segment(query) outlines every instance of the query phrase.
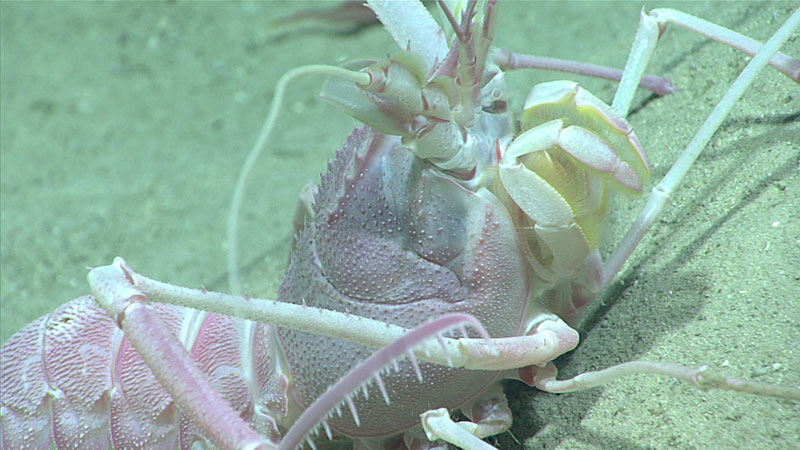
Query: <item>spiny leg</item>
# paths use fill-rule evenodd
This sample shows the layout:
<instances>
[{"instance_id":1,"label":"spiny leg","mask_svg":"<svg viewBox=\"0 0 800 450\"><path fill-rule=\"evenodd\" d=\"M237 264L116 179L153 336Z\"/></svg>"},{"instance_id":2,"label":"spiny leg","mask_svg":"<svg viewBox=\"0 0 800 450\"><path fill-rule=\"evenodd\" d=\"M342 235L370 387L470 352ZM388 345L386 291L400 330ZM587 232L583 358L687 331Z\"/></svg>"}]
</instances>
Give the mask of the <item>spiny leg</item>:
<instances>
[{"instance_id":1,"label":"spiny leg","mask_svg":"<svg viewBox=\"0 0 800 450\"><path fill-rule=\"evenodd\" d=\"M602 269L601 283L604 287L611 281L654 222L695 161L735 104L763 68L772 61L779 48L800 25L800 9L798 9L790 17L759 51L735 81L702 125L681 155L666 175L653 189L646 205L619 245L605 262ZM627 93L619 94L622 90L634 89L649 57L643 55L630 57L625 71L634 75L624 76L613 106L619 112L627 113L630 99ZM639 44L639 34L650 34L657 33L657 23L644 14L632 53L641 47L651 47L651 44Z\"/></svg>"},{"instance_id":2,"label":"spiny leg","mask_svg":"<svg viewBox=\"0 0 800 450\"><path fill-rule=\"evenodd\" d=\"M116 258L113 265L92 269L89 276L93 292L105 284L113 283L113 294L104 298L125 300L135 294L149 302L170 304L313 333L335 338L377 349L381 348L408 332L406 328L346 313L307 306L225 294L176 286L150 279L135 272L120 258ZM531 335L503 338L441 338L445 348L437 341L426 342L413 352L415 357L423 361L450 367L462 367L472 370L502 370L543 364L574 348L578 339L578 334L557 317L547 317L542 320Z\"/></svg>"},{"instance_id":3,"label":"spiny leg","mask_svg":"<svg viewBox=\"0 0 800 450\"><path fill-rule=\"evenodd\" d=\"M390 364L407 355L417 374L417 378L420 383L424 382L412 349L432 337L438 337L443 350L447 351L440 334L459 326L466 337L463 325L469 325L488 339L488 335L479 322L470 315L462 314L446 314L405 333L376 352L349 372L335 384L331 386L304 411L284 437L278 449L291 449L297 447L321 423L330 437L330 431L324 419L329 416L346 402L357 425L359 420L352 398L356 396L361 388L366 395L366 386L374 382L378 385L386 403L390 405L390 400L379 375L390 370Z\"/></svg>"},{"instance_id":4,"label":"spiny leg","mask_svg":"<svg viewBox=\"0 0 800 450\"><path fill-rule=\"evenodd\" d=\"M168 331L168 327L160 317L148 304L148 299L141 291L132 288L121 267L125 263L120 260L113 265L91 270L88 280L97 301L118 324L129 340L164 388L172 397L176 403L218 448L275 448L270 442L258 435L214 388L205 374L201 371L178 339Z\"/></svg>"},{"instance_id":5,"label":"spiny leg","mask_svg":"<svg viewBox=\"0 0 800 450\"><path fill-rule=\"evenodd\" d=\"M642 74L651 56L657 40L670 23L695 32L729 46L752 56L758 52L763 44L734 31L682 12L670 9L656 9L648 13L642 12L640 23L629 58L624 72L615 68L561 59L515 53L503 48L496 49L493 54L494 62L503 70L508 70L528 68L566 72L621 82L613 104L615 110L623 117L627 115L636 87L647 89L660 96L674 92L675 87L667 78ZM771 59L769 64L800 84L800 61L778 52Z\"/></svg>"},{"instance_id":6,"label":"spiny leg","mask_svg":"<svg viewBox=\"0 0 800 450\"><path fill-rule=\"evenodd\" d=\"M557 381L544 369L536 369L575 347L578 339L578 334L562 321L545 319L529 335L504 338L471 338L430 340L414 347L413 356L419 360L451 367L463 367L470 370L509 370L509 377L519 379L545 390L567 391L596 386L628 374L640 372L668 375L688 382L702 389L714 389L735 390L788 399L798 399L800 390L718 377L702 369L691 369L666 363L636 362L621 370L614 367L574 380ZM344 313L305 306L217 293L174 286L146 278L132 271L125 262L118 258L113 265L94 269L90 274L90 283L97 295L97 287L109 280L118 280L116 294L124 300L135 292L149 301L183 306L320 334L379 349L406 335L409 329Z\"/></svg>"},{"instance_id":7,"label":"spiny leg","mask_svg":"<svg viewBox=\"0 0 800 450\"><path fill-rule=\"evenodd\" d=\"M602 267L601 284L605 286L611 281L658 216L673 193L705 146L737 101L759 73L769 62L778 49L800 25L800 9L795 12L765 44L735 81L728 91L703 124L677 161L662 180L654 189L645 207L622 241ZM800 388L779 386L733 379L716 375L704 367L693 369L667 363L643 361L635 361L614 366L601 371L582 374L568 380L555 380L555 366L551 363L543 368L530 368L533 372L523 377L524 381L548 392L566 392L591 388L633 373L652 373L670 376L687 382L701 389L718 389L738 391L796 401L800 401Z\"/></svg>"},{"instance_id":8,"label":"spiny leg","mask_svg":"<svg viewBox=\"0 0 800 450\"><path fill-rule=\"evenodd\" d=\"M173 345L160 345L166 339L161 337L152 342L153 333L165 329L147 319L143 326L130 328L125 324L133 315L146 310L145 302L149 299L160 301L173 297L179 300L194 299L214 306L232 299L240 305L236 316L249 317L246 306L255 301L232 296L221 298L218 294L175 287L145 279L131 271L123 261L118 259L114 265L92 270L90 274L90 283L95 294L110 308L112 316L117 317L130 339L160 376L161 383L183 385L182 391L196 398L187 403L178 400L182 393L177 391L173 394L182 409L203 411L215 392L206 380L204 389L195 388L204 384L201 375L187 385L169 375L191 371L191 362L175 372L173 362L161 360L166 347L172 347L177 357L190 358L177 340ZM546 342L564 340L558 335L569 327L544 321L532 336L492 339L464 339L456 340L441 338L438 343L430 341L412 349L414 357L447 365L462 365L467 368L500 370L547 362L568 349L556 349L556 354L526 362L508 357L522 350L529 351ZM580 377L575 380L557 381L545 370L538 373L537 385L546 390L558 390L590 387L632 372L651 372L662 373L686 380L681 374L688 371L690 383L693 376L702 388L718 388L739 390L790 399L798 399L798 389L769 387L765 390L753 383L742 383L736 380L718 378L704 374L702 369L696 371L669 365L667 370L653 370L654 366L665 366L659 363L639 362ZM273 307L301 308L305 311L289 311L290 320L300 318L299 326L316 316L329 313L336 317L322 317L322 323L334 323L334 319L341 319L345 322L356 322L357 334L362 335L366 329L363 323L369 320L331 311L316 310L300 305L288 305L271 302ZM453 431L445 412L433 411L426 418L433 427ZM259 445L269 445L264 441L258 441L242 422L243 440ZM213 423L222 423L218 415L234 417L236 413L223 414L224 407L216 408L209 429L215 429ZM378 333L383 340L398 328L378 323ZM468 356L477 358L468 363L462 359L465 348ZM226 428L219 439L228 439L231 428ZM256 311L270 310L262 305L253 305ZM400 341L407 335L407 330L399 329ZM545 337L539 344L525 339ZM144 342L135 342L136 336L145 336ZM224 400L218 399L215 404L227 405ZM195 390L211 394L197 396ZM336 323L333 330L339 330L343 327ZM458 440L470 438L462 433ZM412 347L406 346L401 349L407 352ZM436 352L445 356L434 357ZM382 342L372 346L383 346Z\"/></svg>"},{"instance_id":9,"label":"spiny leg","mask_svg":"<svg viewBox=\"0 0 800 450\"><path fill-rule=\"evenodd\" d=\"M657 21L662 35L669 23L695 32L711 39L725 44L750 56L754 56L762 47L761 43L729 29L677 10L669 9L654 9L650 13ZM800 60L788 56L780 52L776 52L769 61L769 65L781 72L796 82L800 83Z\"/></svg>"},{"instance_id":10,"label":"spiny leg","mask_svg":"<svg viewBox=\"0 0 800 450\"><path fill-rule=\"evenodd\" d=\"M201 371L178 339L168 331L168 327L149 304L150 298L163 299L169 295L184 296L214 296L202 291L196 292L184 288L168 287L150 292L135 285L135 278L140 278L118 257L112 265L93 269L87 277L98 302L116 320L130 341L184 413L191 418L216 446L223 448L275 449L272 443L258 435L220 395ZM310 406L297 420L278 448L295 448L317 424L343 402L347 403L358 421L351 397L354 391L373 380L379 384L388 404L389 399L378 374L389 364L406 354L416 368L416 354L431 355L435 347L446 361L451 361L448 340L441 337L442 332L460 325L465 336L464 325L469 324L484 338L479 341L489 340L488 335L479 322L467 314L449 314L410 330L400 329L399 336L356 367ZM302 314L291 314L301 322L309 321L309 316L317 315L308 308L296 305L285 305L308 309ZM335 316L344 316L345 321L352 322L359 319L348 315L332 312ZM451 344L453 359L458 360L458 349ZM388 327L382 329L383 338L391 334ZM423 343L432 337L438 337L438 341ZM421 374L417 369L419 381L423 382ZM490 350L494 350L491 344L484 343Z\"/></svg>"},{"instance_id":11,"label":"spiny leg","mask_svg":"<svg viewBox=\"0 0 800 450\"><path fill-rule=\"evenodd\" d=\"M643 77L644 71L651 57L657 42L669 23L685 28L741 51L748 55L753 56L762 49L762 44L734 31L679 11L668 9L657 9L648 13L641 11L640 21L621 81L612 104L613 109L622 117L626 117L629 111L633 96ZM776 51L766 62L794 81L800 84L800 61Z\"/></svg>"}]
</instances>

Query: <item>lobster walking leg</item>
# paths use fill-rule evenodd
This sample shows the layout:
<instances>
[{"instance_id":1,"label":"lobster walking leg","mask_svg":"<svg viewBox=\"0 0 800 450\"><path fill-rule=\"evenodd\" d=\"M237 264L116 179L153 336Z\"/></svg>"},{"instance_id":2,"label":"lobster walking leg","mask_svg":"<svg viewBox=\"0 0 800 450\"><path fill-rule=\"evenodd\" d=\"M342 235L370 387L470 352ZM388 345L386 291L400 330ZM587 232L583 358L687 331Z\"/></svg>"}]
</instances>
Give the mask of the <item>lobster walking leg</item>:
<instances>
[{"instance_id":1,"label":"lobster walking leg","mask_svg":"<svg viewBox=\"0 0 800 450\"><path fill-rule=\"evenodd\" d=\"M667 9L657 9L648 13L642 12L639 25L629 57L618 89L612 104L613 108L623 117L627 116L636 89L644 75L644 71L653 53L656 43L668 24L672 23L695 32L739 50L751 56L761 52L763 47L761 43L726 28L675 10ZM796 82L800 83L800 61L789 57L779 52L780 43L766 57L766 62ZM792 22L791 18L786 22Z\"/></svg>"},{"instance_id":2,"label":"lobster walking leg","mask_svg":"<svg viewBox=\"0 0 800 450\"><path fill-rule=\"evenodd\" d=\"M132 288L131 281L127 278L119 260L113 265L90 271L89 282L98 302L117 322L133 345L183 412L187 413L216 446L223 448L273 448L274 446L258 435L214 388L206 376L198 368L179 340L169 332L165 323L150 307L144 294Z\"/></svg>"},{"instance_id":3,"label":"lobster walking leg","mask_svg":"<svg viewBox=\"0 0 800 450\"><path fill-rule=\"evenodd\" d=\"M602 284L606 285L611 281L663 209L669 199L704 148L743 93L755 79L760 70L770 63L780 47L800 25L800 10L798 8L758 52L717 105L665 177L653 189L647 204L624 237L621 243L603 265ZM643 15L637 39L647 39L650 43L646 44L634 43L633 54L639 46L651 48L645 53L630 56L625 72L633 74L628 77L624 76L614 100L614 108L626 115L631 100L618 92L629 89L633 90L638 83L657 37L657 22L649 16ZM800 62L793 60L797 66Z\"/></svg>"},{"instance_id":4,"label":"lobster walking leg","mask_svg":"<svg viewBox=\"0 0 800 450\"><path fill-rule=\"evenodd\" d=\"M113 265L95 269L104 272L121 269L130 288L146 295L149 301L214 312L248 320L315 333L378 349L382 348L406 334L408 329L367 318L325 309L284 303L268 300L229 295L175 286L149 279L133 271L122 258L117 258ZM415 357L424 361L451 367L464 367L471 370L502 370L542 364L574 348L578 340L577 332L552 315L544 315L529 335L503 338L482 338L442 339L443 347L436 343L423 343L414 352Z\"/></svg>"}]
</instances>

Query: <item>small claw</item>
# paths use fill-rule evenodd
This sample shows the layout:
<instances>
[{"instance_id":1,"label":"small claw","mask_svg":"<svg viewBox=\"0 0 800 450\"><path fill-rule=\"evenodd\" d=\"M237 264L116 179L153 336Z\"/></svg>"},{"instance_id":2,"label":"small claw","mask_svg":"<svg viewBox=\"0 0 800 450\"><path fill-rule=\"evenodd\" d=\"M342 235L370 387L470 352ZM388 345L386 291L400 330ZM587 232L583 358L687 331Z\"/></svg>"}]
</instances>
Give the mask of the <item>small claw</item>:
<instances>
[{"instance_id":1,"label":"small claw","mask_svg":"<svg viewBox=\"0 0 800 450\"><path fill-rule=\"evenodd\" d=\"M476 428L475 424L461 422L457 423L450 418L449 411L443 407L439 409L427 411L420 416L422 425L427 437L430 441L442 440L455 445L459 448L466 448L474 450L496 450L496 448L488 444L470 432Z\"/></svg>"}]
</instances>

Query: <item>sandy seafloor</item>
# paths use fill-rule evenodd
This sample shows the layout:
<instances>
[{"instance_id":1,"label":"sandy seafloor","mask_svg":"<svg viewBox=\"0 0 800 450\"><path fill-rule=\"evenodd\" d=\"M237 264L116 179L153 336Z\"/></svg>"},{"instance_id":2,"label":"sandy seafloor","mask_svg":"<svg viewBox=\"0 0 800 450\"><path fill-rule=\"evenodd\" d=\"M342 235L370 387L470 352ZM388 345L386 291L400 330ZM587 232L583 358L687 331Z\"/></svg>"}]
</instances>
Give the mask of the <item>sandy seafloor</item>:
<instances>
[{"instance_id":1,"label":"sandy seafloor","mask_svg":"<svg viewBox=\"0 0 800 450\"><path fill-rule=\"evenodd\" d=\"M270 21L311 4L259 3L24 3L0 2L1 195L0 277L3 342L25 323L86 292L86 267L108 264L119 254L144 275L179 284L225 290L225 220L236 174L262 123L278 75L298 65L382 56L396 48L379 26L346 35L316 23L289 23L278 28ZM800 386L800 96L800 87L771 69L760 77L716 135L663 216L582 327L583 346L560 363L562 377L635 359L665 360L692 366L707 364L725 375ZM800 448L800 406L786 402L723 392L703 393L674 380L649 376L635 376L601 388L565 395L542 394L516 383L505 384L516 419L513 428L493 441L502 448ZM242 265L249 294L274 296L286 262L297 193L306 182L316 179L355 121L316 98L320 78L302 80L292 87L277 132L251 178L242 225ZM749 58L678 28L668 29L647 72L670 77L682 90L663 99L639 93L630 120L649 155L655 179L659 179ZM642 3L510 3L500 5L496 44L520 51L622 67ZM764 41L789 15L789 4L735 3L680 4L676 6ZM520 108L527 89L536 82L565 76L529 71L510 75L513 107ZM621 204L610 223L608 250L644 202ZM613 97L614 83L571 76L607 102ZM783 50L800 58L800 36L795 35Z\"/></svg>"}]
</instances>

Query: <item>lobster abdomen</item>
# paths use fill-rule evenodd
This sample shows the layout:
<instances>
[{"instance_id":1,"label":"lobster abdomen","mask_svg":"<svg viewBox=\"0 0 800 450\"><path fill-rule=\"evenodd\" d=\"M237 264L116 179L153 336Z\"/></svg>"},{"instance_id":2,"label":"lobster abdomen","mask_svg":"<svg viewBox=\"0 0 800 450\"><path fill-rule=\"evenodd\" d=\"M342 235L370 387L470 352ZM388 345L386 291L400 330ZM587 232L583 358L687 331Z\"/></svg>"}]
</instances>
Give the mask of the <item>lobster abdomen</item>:
<instances>
[{"instance_id":1,"label":"lobster abdomen","mask_svg":"<svg viewBox=\"0 0 800 450\"><path fill-rule=\"evenodd\" d=\"M92 296L84 296L64 304L53 312L27 325L4 344L0 353L0 406L2 410L0 440L4 449L31 448L49 449L53 442L58 449L87 448L108 448L110 443L116 448L189 448L193 442L204 439L201 432L179 410L116 324L95 302ZM257 403L264 405L263 410L283 402L284 395L274 395L274 372L269 347L273 332L267 326L222 315L166 305L154 305L173 333L179 337L214 385L239 413L263 434L277 437L277 427L270 417L255 413Z\"/></svg>"}]
</instances>

